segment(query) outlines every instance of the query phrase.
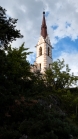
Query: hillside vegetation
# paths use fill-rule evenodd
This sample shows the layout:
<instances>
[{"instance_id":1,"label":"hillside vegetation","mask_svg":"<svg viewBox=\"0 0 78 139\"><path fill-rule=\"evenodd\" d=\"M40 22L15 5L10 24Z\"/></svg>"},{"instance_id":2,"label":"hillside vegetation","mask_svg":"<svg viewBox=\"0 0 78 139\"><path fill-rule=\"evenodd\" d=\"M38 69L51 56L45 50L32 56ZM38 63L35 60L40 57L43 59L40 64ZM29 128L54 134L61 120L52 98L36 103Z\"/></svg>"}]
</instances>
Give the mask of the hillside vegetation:
<instances>
[{"instance_id":1,"label":"hillside vegetation","mask_svg":"<svg viewBox=\"0 0 78 139\"><path fill-rule=\"evenodd\" d=\"M68 74L70 71L68 65L66 65L66 69L65 71L61 70L65 67L64 63L64 59L63 61L58 60L52 64L52 71L51 69L47 69L44 75L43 75L39 73L31 73L30 70L30 65L26 59L26 58L29 53L25 51L29 50L24 48L24 44L21 44L23 45L18 48L20 49L13 48L12 49L10 45L7 49L7 53L6 55L5 50L0 50L0 64L1 62L0 71L0 139L21 139L26 138L31 139L45 139L43 138L50 139L48 138L57 139L68 139L72 136L74 137L78 137L78 119L77 121L78 116L77 112L78 96L78 89L76 88L70 88L71 84L76 84L77 79L78 78L73 75Z\"/></svg>"}]
</instances>

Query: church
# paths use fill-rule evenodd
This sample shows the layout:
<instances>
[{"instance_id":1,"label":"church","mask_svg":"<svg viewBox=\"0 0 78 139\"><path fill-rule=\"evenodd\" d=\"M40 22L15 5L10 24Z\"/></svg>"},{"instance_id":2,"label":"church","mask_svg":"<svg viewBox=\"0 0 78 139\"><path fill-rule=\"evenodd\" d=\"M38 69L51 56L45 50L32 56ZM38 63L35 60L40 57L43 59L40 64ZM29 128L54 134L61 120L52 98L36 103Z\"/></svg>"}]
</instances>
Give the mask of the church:
<instances>
[{"instance_id":1,"label":"church","mask_svg":"<svg viewBox=\"0 0 78 139\"><path fill-rule=\"evenodd\" d=\"M42 20L41 31L40 37L36 46L35 45L36 49L36 59L34 63L33 68L32 67L33 72L40 71L40 73L44 73L46 69L51 67L52 61L52 46L47 32L47 28L45 16L45 12L43 12L43 16Z\"/></svg>"}]
</instances>

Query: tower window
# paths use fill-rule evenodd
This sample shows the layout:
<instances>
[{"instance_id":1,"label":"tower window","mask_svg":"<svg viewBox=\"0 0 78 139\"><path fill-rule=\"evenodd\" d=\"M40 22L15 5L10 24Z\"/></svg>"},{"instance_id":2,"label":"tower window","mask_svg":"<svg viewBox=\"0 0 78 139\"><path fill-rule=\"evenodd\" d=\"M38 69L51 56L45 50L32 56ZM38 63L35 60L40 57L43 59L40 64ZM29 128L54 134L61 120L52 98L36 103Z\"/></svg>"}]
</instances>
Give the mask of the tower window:
<instances>
[{"instance_id":1,"label":"tower window","mask_svg":"<svg viewBox=\"0 0 78 139\"><path fill-rule=\"evenodd\" d=\"M48 46L48 56L50 56L50 48Z\"/></svg>"},{"instance_id":2,"label":"tower window","mask_svg":"<svg viewBox=\"0 0 78 139\"><path fill-rule=\"evenodd\" d=\"M43 55L42 54L42 47L40 47L39 50L39 56Z\"/></svg>"}]
</instances>

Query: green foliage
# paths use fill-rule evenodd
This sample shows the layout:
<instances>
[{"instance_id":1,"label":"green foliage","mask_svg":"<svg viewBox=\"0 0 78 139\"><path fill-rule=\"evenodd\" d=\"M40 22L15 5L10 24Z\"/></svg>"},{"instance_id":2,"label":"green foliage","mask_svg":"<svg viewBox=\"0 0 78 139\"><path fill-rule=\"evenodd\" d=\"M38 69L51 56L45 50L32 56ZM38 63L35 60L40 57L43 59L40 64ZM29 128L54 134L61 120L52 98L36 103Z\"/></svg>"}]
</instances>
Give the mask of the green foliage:
<instances>
[{"instance_id":1,"label":"green foliage","mask_svg":"<svg viewBox=\"0 0 78 139\"><path fill-rule=\"evenodd\" d=\"M29 53L25 52L29 49L28 48L24 48L24 43L18 48L20 49L13 48L13 49L10 47L12 46L8 47L7 52L7 60L8 62L7 63L8 67L7 65L8 70L9 68L11 69L9 70L8 71L7 76L6 74L7 78L23 78L23 79L27 77L29 72L30 66L29 68L29 64L26 60L27 56Z\"/></svg>"},{"instance_id":2,"label":"green foliage","mask_svg":"<svg viewBox=\"0 0 78 139\"><path fill-rule=\"evenodd\" d=\"M68 139L70 138L69 135L72 134L76 136L78 135L78 129L73 127L73 125L68 122L70 121L67 121L65 116L61 116L63 115L57 113L56 111L52 111L52 109L48 110L47 106L46 108L45 106L45 110L43 106L40 106L40 104L37 104L36 107L34 105L31 110L30 109L30 107L28 111L32 111L30 112L34 114L32 114L30 115L29 113L29 117L22 122L19 127L19 129L22 134L26 134L29 138L36 139L36 138L41 139L45 139L43 138L49 139L47 138L62 139Z\"/></svg>"},{"instance_id":3,"label":"green foliage","mask_svg":"<svg viewBox=\"0 0 78 139\"><path fill-rule=\"evenodd\" d=\"M15 117L16 115L15 121L19 117L21 109L22 109L22 105L18 109L18 106L22 103L21 96L25 95L26 87L27 83L30 84L29 81L30 83L29 77L31 76L30 69L30 65L28 61L27 63L26 57L30 53L25 51L29 50L24 48L24 44L18 49L14 48L13 50L10 45L7 50L7 52L6 54L4 50L0 50L0 60L1 66L0 71L1 69L0 80L0 114L1 112L0 121L1 125L5 125L3 124L10 121L8 120L11 120L12 114L13 116L16 111ZM12 110L13 108L13 112Z\"/></svg>"},{"instance_id":4,"label":"green foliage","mask_svg":"<svg viewBox=\"0 0 78 139\"><path fill-rule=\"evenodd\" d=\"M28 48L24 48L24 44L23 44L18 48L20 49L12 48L9 46L6 53L5 50L0 50L1 74L0 79L0 133L0 138L3 139L11 138L14 139L21 138L19 139L25 138L26 135L29 139L47 139L51 138L56 139L69 139L71 134L74 136L78 136L78 129L74 124L70 122L68 118L61 109L66 110L64 111L68 113L72 121L72 115L75 115L74 107L78 104L77 103L75 96L71 91L70 89L65 89L68 81L72 79L72 82L75 78L73 75L73 79L69 72L68 66L65 72L61 70L64 66L64 61L61 62L61 61L53 63L53 70L51 71L50 69L46 71L46 75L45 78L42 74L36 73L34 74L30 72L30 65L28 61L26 60L27 56L31 52L27 52ZM63 84L62 85L61 81L64 80ZM65 76L66 74L67 78Z\"/></svg>"},{"instance_id":5,"label":"green foliage","mask_svg":"<svg viewBox=\"0 0 78 139\"><path fill-rule=\"evenodd\" d=\"M47 83L46 81L47 86L51 87L55 89L59 89L60 87L60 89L67 88L71 86L76 84L76 82L78 79L78 78L73 75L73 73L71 76L69 66L64 64L64 60L60 61L58 58L58 60L52 63L52 69L47 69L45 73L45 77L47 81Z\"/></svg>"},{"instance_id":6,"label":"green foliage","mask_svg":"<svg viewBox=\"0 0 78 139\"><path fill-rule=\"evenodd\" d=\"M0 6L0 44L1 48L3 45L6 49L8 45L8 44L14 40L16 40L16 38L20 38L24 37L21 35L19 30L17 30L15 24L17 23L17 19L14 19L10 17L9 19L6 14L6 10L4 9Z\"/></svg>"}]
</instances>

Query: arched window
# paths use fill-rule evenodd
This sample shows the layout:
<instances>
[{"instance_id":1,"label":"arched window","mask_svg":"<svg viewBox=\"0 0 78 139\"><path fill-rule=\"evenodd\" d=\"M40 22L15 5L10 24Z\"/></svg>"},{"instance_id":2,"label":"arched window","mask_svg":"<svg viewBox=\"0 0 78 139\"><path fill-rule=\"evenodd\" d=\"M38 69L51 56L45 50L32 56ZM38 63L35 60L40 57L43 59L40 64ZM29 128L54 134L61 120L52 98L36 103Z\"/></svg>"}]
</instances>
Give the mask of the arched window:
<instances>
[{"instance_id":1,"label":"arched window","mask_svg":"<svg viewBox=\"0 0 78 139\"><path fill-rule=\"evenodd\" d=\"M39 50L39 56L43 55L42 54L42 47L40 47Z\"/></svg>"},{"instance_id":2,"label":"arched window","mask_svg":"<svg viewBox=\"0 0 78 139\"><path fill-rule=\"evenodd\" d=\"M50 56L50 48L48 46L48 56Z\"/></svg>"}]
</instances>

